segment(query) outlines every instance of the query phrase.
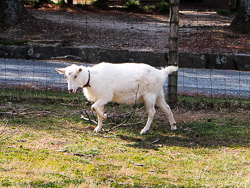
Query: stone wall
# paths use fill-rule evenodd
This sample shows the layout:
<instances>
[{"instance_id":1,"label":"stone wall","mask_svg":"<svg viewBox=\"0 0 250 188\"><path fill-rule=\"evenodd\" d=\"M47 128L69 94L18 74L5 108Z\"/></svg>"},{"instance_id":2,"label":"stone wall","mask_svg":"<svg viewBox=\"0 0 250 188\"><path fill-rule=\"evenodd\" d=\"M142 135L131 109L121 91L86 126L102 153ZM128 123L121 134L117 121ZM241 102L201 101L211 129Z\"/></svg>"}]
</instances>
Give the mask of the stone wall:
<instances>
[{"instance_id":1,"label":"stone wall","mask_svg":"<svg viewBox=\"0 0 250 188\"><path fill-rule=\"evenodd\" d=\"M163 52L142 51L126 50L113 50L96 47L90 47L86 46L78 47L63 47L59 45L42 45L30 44L25 46L6 46L0 45L0 58L9 58L32 59L70 59L73 61L81 61L87 63L92 63L107 62L116 63L131 62L144 63L149 64L156 67L163 67L168 65L168 54ZM184 68L218 69L237 70L246 71L250 71L250 54L205 54L187 53L179 52L179 67Z\"/></svg>"}]
</instances>

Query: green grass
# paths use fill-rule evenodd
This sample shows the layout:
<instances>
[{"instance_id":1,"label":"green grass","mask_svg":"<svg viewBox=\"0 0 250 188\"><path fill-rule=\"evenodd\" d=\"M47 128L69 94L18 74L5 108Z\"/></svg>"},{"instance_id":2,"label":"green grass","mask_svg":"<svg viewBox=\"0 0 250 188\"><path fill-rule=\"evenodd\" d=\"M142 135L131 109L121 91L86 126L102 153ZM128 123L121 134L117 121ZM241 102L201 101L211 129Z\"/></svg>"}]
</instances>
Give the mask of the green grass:
<instances>
[{"instance_id":1,"label":"green grass","mask_svg":"<svg viewBox=\"0 0 250 188\"><path fill-rule=\"evenodd\" d=\"M178 99L179 102L178 102L177 106L181 108L187 108L190 110L200 110L204 109L213 110L217 110L226 109L230 111L236 111L240 109L243 109L250 110L250 100L245 98L238 99L232 98L221 98L201 97L183 96L179 96Z\"/></svg>"},{"instance_id":2,"label":"green grass","mask_svg":"<svg viewBox=\"0 0 250 188\"><path fill-rule=\"evenodd\" d=\"M0 142L0 187L141 187L249 187L250 159L249 141L250 136L249 131L249 99L218 99L183 97L179 97L179 103L174 112L179 128L176 132L171 131L164 115L158 110L150 131L145 135L138 134L143 127L143 124L122 126L111 131L97 134L93 133L95 126L80 119L83 109L90 109L90 106L81 95L72 95L62 92L58 92L0 89L0 133L7 121L8 126L4 133L0 134L1 139L16 131L11 138ZM115 114L131 111L131 106L115 106ZM140 117L146 118L144 112L138 111L130 122L136 121ZM107 105L106 110L111 111L114 105ZM104 126L105 131L115 125ZM15 115L7 114L3 113L12 111ZM157 143L151 144L157 139ZM75 155L77 153L84 156Z\"/></svg>"}]
</instances>

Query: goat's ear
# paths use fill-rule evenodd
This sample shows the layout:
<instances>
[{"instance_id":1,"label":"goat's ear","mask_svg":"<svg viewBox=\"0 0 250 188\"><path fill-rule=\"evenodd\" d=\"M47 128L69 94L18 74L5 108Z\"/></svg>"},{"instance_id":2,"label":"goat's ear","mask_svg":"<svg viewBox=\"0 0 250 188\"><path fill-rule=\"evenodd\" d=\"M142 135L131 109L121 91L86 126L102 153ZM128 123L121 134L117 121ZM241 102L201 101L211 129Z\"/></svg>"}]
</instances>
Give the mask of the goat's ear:
<instances>
[{"instance_id":1,"label":"goat's ear","mask_svg":"<svg viewBox=\"0 0 250 188\"><path fill-rule=\"evenodd\" d=\"M65 74L65 68L56 68L55 70L60 74Z\"/></svg>"},{"instance_id":2,"label":"goat's ear","mask_svg":"<svg viewBox=\"0 0 250 188\"><path fill-rule=\"evenodd\" d=\"M78 68L77 73L78 73L82 72L82 68Z\"/></svg>"}]
</instances>

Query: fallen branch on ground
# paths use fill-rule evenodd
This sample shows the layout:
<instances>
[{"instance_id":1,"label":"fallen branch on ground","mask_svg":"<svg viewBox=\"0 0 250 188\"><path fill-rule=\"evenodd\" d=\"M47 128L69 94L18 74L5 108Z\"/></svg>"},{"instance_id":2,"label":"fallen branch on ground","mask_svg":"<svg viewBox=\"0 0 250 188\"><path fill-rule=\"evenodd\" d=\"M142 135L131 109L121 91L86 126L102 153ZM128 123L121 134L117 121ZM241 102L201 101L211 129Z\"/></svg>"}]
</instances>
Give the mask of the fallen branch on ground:
<instances>
[{"instance_id":1,"label":"fallen branch on ground","mask_svg":"<svg viewBox=\"0 0 250 188\"><path fill-rule=\"evenodd\" d=\"M9 129L8 128L8 122L9 121L5 120L5 124L3 125L0 124L0 142L1 142L10 138L17 132L18 129L19 131L19 128L13 129L15 130Z\"/></svg>"},{"instance_id":2,"label":"fallen branch on ground","mask_svg":"<svg viewBox=\"0 0 250 188\"><path fill-rule=\"evenodd\" d=\"M139 89L139 84L135 92L135 101L130 112L125 112L127 113L120 114L116 112L114 106L113 106L112 110L108 113L108 117L111 122L112 123L106 124L109 126L115 126L105 131L106 132L108 132L122 126L139 125L143 124L144 119L143 117L145 116L141 115L138 117L136 117L136 123L128 123L131 118L135 116L136 112L139 112L142 108L143 110L144 106L140 107L138 106L137 101L137 96ZM82 119L91 123L98 125L98 123L96 119L96 114L93 113L93 111L90 111L84 110L84 115L81 115L81 119ZM109 115L111 114L116 114L114 115ZM120 121L117 121L118 120Z\"/></svg>"}]
</instances>

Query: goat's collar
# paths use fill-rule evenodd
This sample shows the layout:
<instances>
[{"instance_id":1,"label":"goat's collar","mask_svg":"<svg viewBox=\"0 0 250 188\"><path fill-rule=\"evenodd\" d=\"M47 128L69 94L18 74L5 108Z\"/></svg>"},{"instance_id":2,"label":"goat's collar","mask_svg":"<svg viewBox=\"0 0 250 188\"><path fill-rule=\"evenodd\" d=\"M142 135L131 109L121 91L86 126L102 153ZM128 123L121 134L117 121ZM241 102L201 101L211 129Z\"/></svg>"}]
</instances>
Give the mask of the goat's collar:
<instances>
[{"instance_id":1,"label":"goat's collar","mask_svg":"<svg viewBox=\"0 0 250 188\"><path fill-rule=\"evenodd\" d=\"M88 79L87 83L82 87L91 87L89 83L90 83L90 71L88 69Z\"/></svg>"}]
</instances>

